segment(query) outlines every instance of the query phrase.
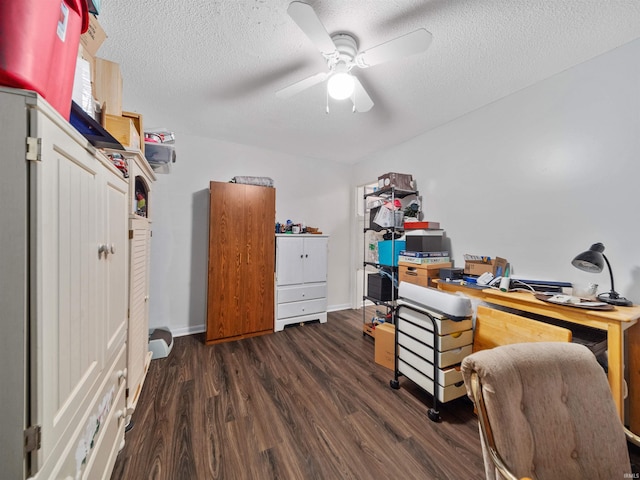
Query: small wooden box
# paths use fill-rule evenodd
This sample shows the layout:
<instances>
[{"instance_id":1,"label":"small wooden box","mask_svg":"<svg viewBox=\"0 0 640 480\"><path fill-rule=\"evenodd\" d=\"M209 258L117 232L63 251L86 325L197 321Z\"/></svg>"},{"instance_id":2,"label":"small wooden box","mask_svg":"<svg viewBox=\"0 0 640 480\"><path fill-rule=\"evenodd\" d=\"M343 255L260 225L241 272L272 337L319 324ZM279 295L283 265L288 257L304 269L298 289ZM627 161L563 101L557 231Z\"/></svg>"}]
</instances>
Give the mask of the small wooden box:
<instances>
[{"instance_id":1,"label":"small wooden box","mask_svg":"<svg viewBox=\"0 0 640 480\"><path fill-rule=\"evenodd\" d=\"M119 64L97 57L96 59L95 68L94 92L97 99L100 104L105 106L103 111L107 114L119 116L122 115L122 100L123 82L120 70Z\"/></svg>"},{"instance_id":2,"label":"small wooden box","mask_svg":"<svg viewBox=\"0 0 640 480\"><path fill-rule=\"evenodd\" d=\"M399 262L399 281L410 283L426 287L432 287L432 280L439 278L439 272L441 268L448 268L452 266L451 262L447 262L430 264L416 264L404 262Z\"/></svg>"},{"instance_id":3,"label":"small wooden box","mask_svg":"<svg viewBox=\"0 0 640 480\"><path fill-rule=\"evenodd\" d=\"M127 117L106 114L105 117L105 129L124 146L133 149L140 149L141 140L138 132L132 119Z\"/></svg>"},{"instance_id":4,"label":"small wooden box","mask_svg":"<svg viewBox=\"0 0 640 480\"><path fill-rule=\"evenodd\" d=\"M123 117L131 119L138 133L140 140L140 145L139 149L144 156L144 149L145 145L144 138L143 117L142 114L131 112L123 111L122 114Z\"/></svg>"}]
</instances>

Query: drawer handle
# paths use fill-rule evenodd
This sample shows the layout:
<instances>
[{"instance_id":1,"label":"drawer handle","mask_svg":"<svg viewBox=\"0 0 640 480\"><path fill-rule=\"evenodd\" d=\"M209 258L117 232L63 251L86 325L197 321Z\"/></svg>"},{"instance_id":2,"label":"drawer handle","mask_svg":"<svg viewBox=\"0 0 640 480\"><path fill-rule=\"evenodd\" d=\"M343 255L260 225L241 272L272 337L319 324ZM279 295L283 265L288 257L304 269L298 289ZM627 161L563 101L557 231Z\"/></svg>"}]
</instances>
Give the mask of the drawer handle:
<instances>
[{"instance_id":1,"label":"drawer handle","mask_svg":"<svg viewBox=\"0 0 640 480\"><path fill-rule=\"evenodd\" d=\"M125 367L125 369L117 371L116 374L119 384L121 381L125 380L127 376L127 370Z\"/></svg>"},{"instance_id":2,"label":"drawer handle","mask_svg":"<svg viewBox=\"0 0 640 480\"><path fill-rule=\"evenodd\" d=\"M117 410L114 414L114 416L118 423L118 426L120 426L123 420L124 421L126 419L127 415L126 409L119 409L121 410Z\"/></svg>"},{"instance_id":3,"label":"drawer handle","mask_svg":"<svg viewBox=\"0 0 640 480\"><path fill-rule=\"evenodd\" d=\"M413 271L408 271L407 270L406 275L413 276L417 276L418 274L417 272Z\"/></svg>"}]
</instances>

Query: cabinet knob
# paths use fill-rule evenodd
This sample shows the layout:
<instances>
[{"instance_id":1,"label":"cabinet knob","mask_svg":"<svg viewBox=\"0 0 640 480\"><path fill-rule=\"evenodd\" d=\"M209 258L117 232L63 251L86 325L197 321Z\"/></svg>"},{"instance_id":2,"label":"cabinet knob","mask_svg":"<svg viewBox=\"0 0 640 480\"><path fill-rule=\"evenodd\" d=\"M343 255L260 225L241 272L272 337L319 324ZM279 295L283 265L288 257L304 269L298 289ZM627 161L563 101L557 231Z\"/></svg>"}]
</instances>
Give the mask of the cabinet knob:
<instances>
[{"instance_id":1,"label":"cabinet knob","mask_svg":"<svg viewBox=\"0 0 640 480\"><path fill-rule=\"evenodd\" d=\"M127 378L127 369L125 368L126 369L116 371L116 375L117 377L119 382Z\"/></svg>"},{"instance_id":2,"label":"cabinet knob","mask_svg":"<svg viewBox=\"0 0 640 480\"><path fill-rule=\"evenodd\" d=\"M113 244L112 243L109 247L110 252L111 254L115 254L115 245Z\"/></svg>"}]
</instances>

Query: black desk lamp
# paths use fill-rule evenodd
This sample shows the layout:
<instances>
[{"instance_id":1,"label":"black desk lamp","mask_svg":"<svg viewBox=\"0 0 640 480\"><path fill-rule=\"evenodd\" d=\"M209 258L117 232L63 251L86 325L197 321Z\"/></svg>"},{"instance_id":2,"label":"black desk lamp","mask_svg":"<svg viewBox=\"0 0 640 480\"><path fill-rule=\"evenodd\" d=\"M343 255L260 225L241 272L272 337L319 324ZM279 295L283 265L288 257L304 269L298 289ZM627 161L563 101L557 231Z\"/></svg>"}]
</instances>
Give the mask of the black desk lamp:
<instances>
[{"instance_id":1,"label":"black desk lamp","mask_svg":"<svg viewBox=\"0 0 640 480\"><path fill-rule=\"evenodd\" d=\"M603 253L605 246L601 243L596 243L591 246L589 250L577 255L572 261L572 265L581 270L593 273L599 273L603 270L605 262L609 271L611 283L611 290L607 293L598 294L598 300L614 305L621 306L631 306L632 302L621 296L614 290L614 281L611 267L607 258Z\"/></svg>"}]
</instances>

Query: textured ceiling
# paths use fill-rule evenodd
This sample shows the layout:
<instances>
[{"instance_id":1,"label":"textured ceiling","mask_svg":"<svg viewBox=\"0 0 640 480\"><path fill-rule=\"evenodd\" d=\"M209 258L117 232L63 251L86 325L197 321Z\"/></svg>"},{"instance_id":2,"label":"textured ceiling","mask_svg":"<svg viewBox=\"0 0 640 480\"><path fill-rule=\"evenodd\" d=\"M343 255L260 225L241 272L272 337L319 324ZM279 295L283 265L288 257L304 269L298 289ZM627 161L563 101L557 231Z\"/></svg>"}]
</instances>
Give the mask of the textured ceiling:
<instances>
[{"instance_id":1,"label":"textured ceiling","mask_svg":"<svg viewBox=\"0 0 640 480\"><path fill-rule=\"evenodd\" d=\"M350 101L332 101L327 115L324 84L319 84L288 99L277 98L274 92L301 79L326 70L326 63L316 48L287 14L288 0L106 0L99 20L109 36L97 54L120 64L124 80L124 109L144 113L146 126L166 127L178 133L183 132L315 158L354 162L371 152L395 145L593 57L640 37L640 1L632 0L309 0L329 33L350 32L357 38L361 51L421 27L434 34L432 44L426 52L355 72L376 105L367 113L353 113Z\"/></svg>"}]
</instances>

